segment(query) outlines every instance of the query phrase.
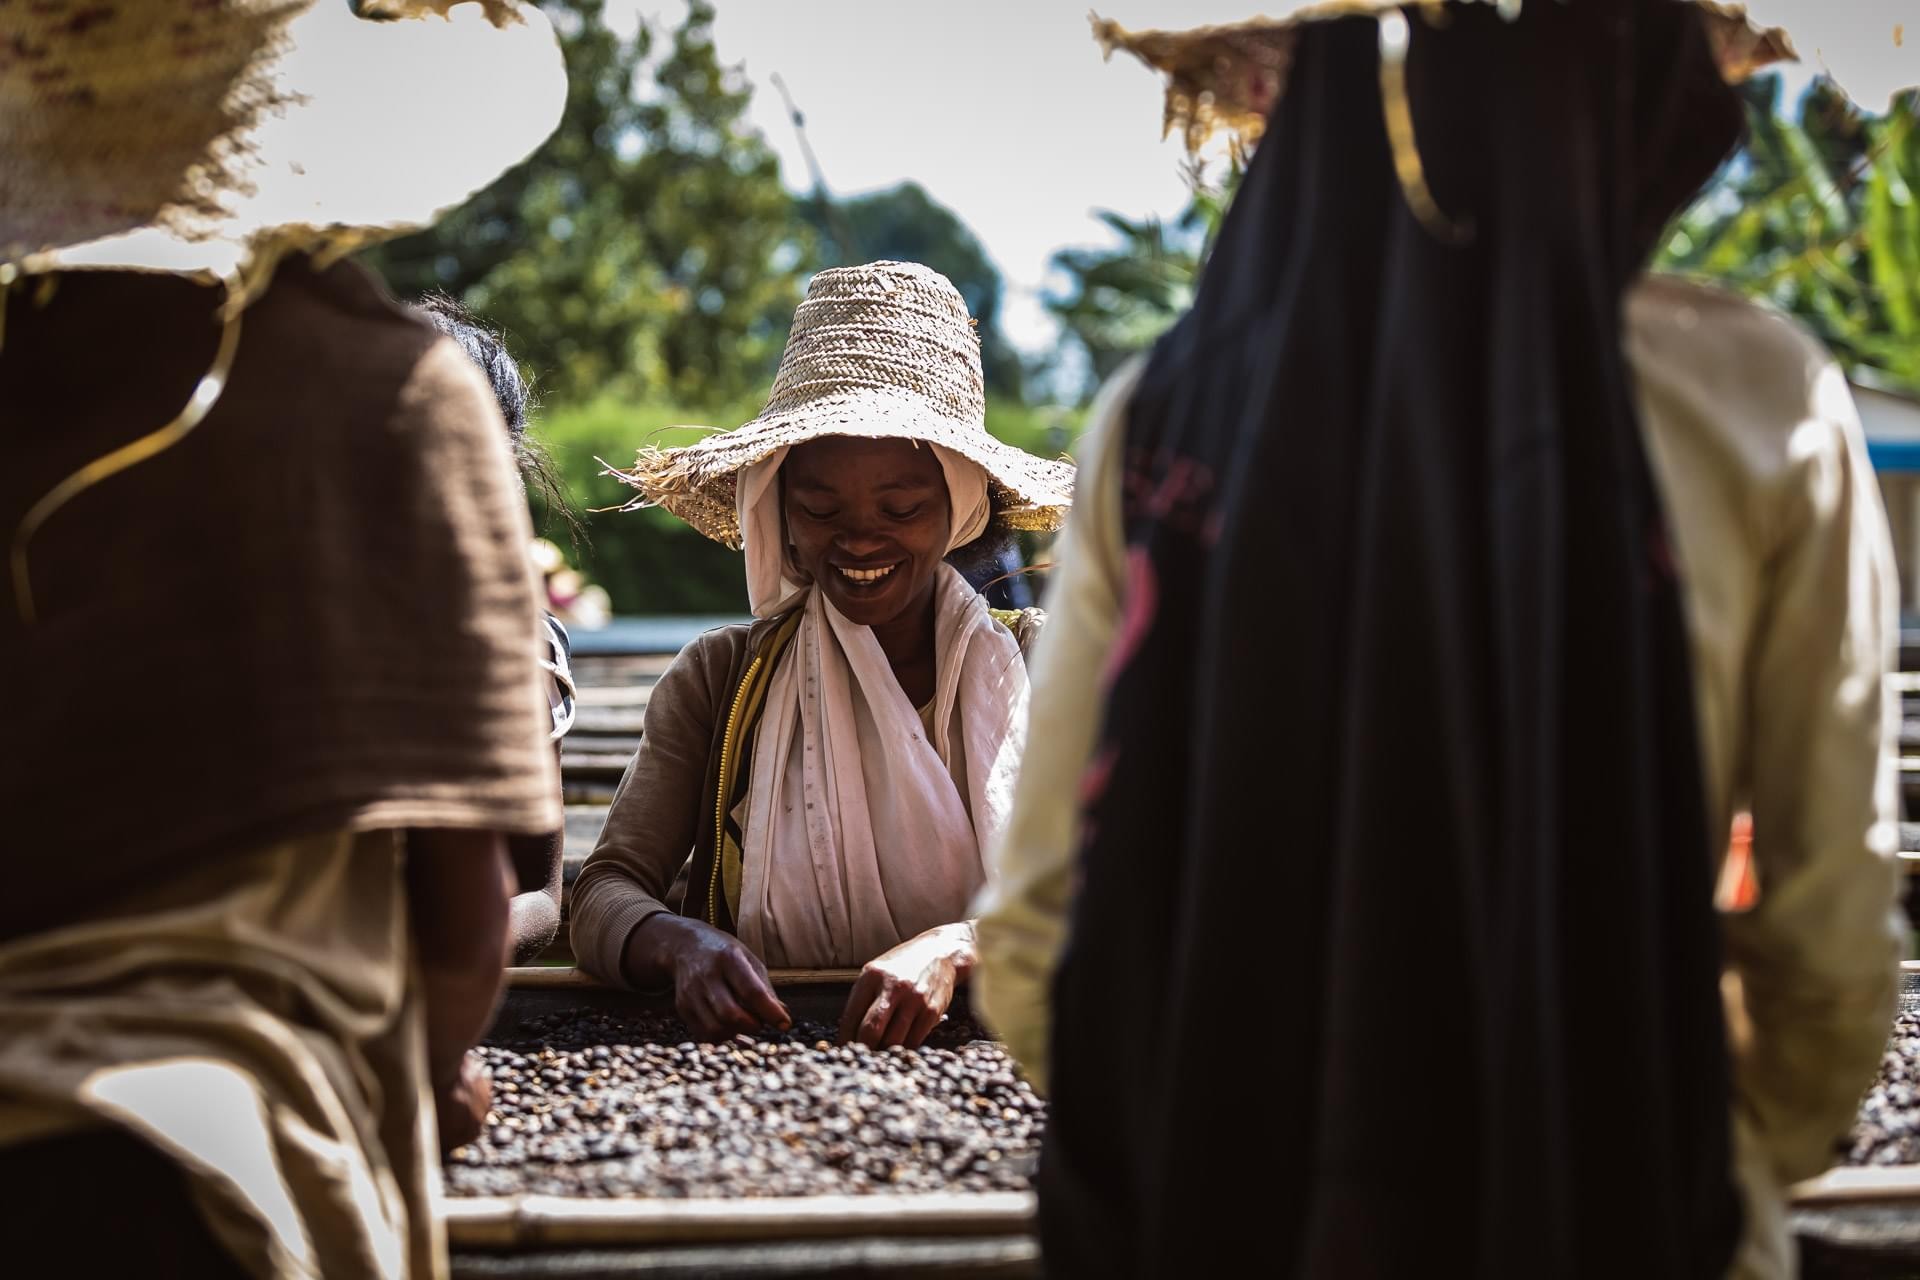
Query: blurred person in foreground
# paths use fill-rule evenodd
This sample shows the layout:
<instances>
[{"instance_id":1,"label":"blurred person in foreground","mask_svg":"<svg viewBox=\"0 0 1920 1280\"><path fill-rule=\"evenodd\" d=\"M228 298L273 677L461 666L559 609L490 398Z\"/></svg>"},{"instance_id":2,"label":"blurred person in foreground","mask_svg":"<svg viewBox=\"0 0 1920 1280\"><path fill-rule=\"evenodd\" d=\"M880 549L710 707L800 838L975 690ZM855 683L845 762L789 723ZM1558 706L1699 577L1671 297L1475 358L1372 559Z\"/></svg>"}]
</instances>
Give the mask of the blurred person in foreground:
<instances>
[{"instance_id":1,"label":"blurred person in foreground","mask_svg":"<svg viewBox=\"0 0 1920 1280\"><path fill-rule=\"evenodd\" d=\"M672 988L677 1010L699 1037L718 1038L790 1021L768 968L860 968L839 1024L842 1040L917 1047L940 1021L975 960L969 906L985 878L985 848L1003 827L1028 729L1024 647L1039 623L1035 614L995 614L965 575L994 560L1015 529L1056 529L1071 501L1072 467L1010 447L988 434L978 342L961 295L945 277L921 265L885 261L818 272L798 310L767 407L754 421L680 449L645 449L623 479L641 493L631 507L659 503L713 539L741 548L754 622L707 631L680 654L649 696L646 734L614 798L601 839L575 884L570 931L580 966L619 986Z\"/></svg>"},{"instance_id":2,"label":"blurred person in foreground","mask_svg":"<svg viewBox=\"0 0 1920 1280\"><path fill-rule=\"evenodd\" d=\"M1885 1042L1899 957L1888 669L1897 600L1888 535L1844 379L1819 346L1779 316L1713 291L1666 281L1633 286L1665 227L1738 140L1741 110L1726 81L1785 49L1779 35L1677 0L1526 2L1511 19L1488 4L1401 11L1364 3L1187 34L1102 32L1168 72L1174 122L1266 126L1190 313L1104 395L1048 603L1055 616L1036 658L1035 735L979 925L978 1004L1051 1094L1040 1186L1043 1251L1055 1275L1162 1275L1255 1255L1300 1276L1782 1276L1792 1272L1783 1190L1827 1165ZM1735 804L1751 803L1762 896L1750 915L1717 919L1712 880ZM1251 1153L1271 1153L1261 1177L1219 1177ZM1722 1006L1723 968L1737 977L1733 1041Z\"/></svg>"},{"instance_id":3,"label":"blurred person in foreground","mask_svg":"<svg viewBox=\"0 0 1920 1280\"><path fill-rule=\"evenodd\" d=\"M0 372L8 462L0 471L0 521L11 547L0 654L9 685L0 727L0 807L11 821L9 890L0 904L0 1180L9 1265L31 1275L423 1277L446 1273L444 1237L431 1212L439 1145L471 1136L488 1108L488 1081L469 1055L500 994L511 881L505 839L554 831L562 819L541 694L529 521L493 398L465 356L340 253L431 221L541 143L564 104L564 70L550 27L513 4L435 4L160 0L75 13L56 5L0 7L0 115L0 281L6 289Z\"/></svg>"},{"instance_id":4,"label":"blurred person in foreground","mask_svg":"<svg viewBox=\"0 0 1920 1280\"><path fill-rule=\"evenodd\" d=\"M549 456L529 431L533 396L524 374L499 334L447 295L432 293L416 300L413 306L439 331L455 341L486 376L505 427L517 479L522 476L541 497L548 513L572 522L563 483ZM540 956L558 935L563 903L564 829L532 836L516 836L509 841L508 853L520 888L509 904L510 951L513 964L529 964ZM560 620L544 607L538 661L546 676L546 692L551 724L550 737L556 756L576 714L577 692L571 673L569 635ZM530 544L530 558L542 577L546 577L541 548L558 549L538 538Z\"/></svg>"}]
</instances>

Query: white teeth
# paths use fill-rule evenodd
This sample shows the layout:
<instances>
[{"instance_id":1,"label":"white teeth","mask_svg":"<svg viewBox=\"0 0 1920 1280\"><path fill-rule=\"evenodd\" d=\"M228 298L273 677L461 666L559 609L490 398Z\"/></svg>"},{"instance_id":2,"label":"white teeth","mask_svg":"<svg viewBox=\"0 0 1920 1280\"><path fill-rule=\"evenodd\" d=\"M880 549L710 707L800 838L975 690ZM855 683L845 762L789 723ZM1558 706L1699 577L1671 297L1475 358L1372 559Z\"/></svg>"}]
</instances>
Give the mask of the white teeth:
<instances>
[{"instance_id":1,"label":"white teeth","mask_svg":"<svg viewBox=\"0 0 1920 1280\"><path fill-rule=\"evenodd\" d=\"M861 570L841 568L840 572L849 579L856 582L872 582L880 579L891 573L896 566L890 565L882 568Z\"/></svg>"}]
</instances>

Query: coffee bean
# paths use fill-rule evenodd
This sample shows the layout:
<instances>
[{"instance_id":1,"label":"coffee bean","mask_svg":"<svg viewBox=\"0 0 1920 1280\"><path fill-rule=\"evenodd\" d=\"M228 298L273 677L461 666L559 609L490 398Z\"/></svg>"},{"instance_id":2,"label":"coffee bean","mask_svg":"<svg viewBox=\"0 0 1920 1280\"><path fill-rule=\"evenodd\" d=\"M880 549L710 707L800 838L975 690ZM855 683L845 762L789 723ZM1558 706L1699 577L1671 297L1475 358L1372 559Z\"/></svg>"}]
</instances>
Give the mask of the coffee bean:
<instances>
[{"instance_id":1,"label":"coffee bean","mask_svg":"<svg viewBox=\"0 0 1920 1280\"><path fill-rule=\"evenodd\" d=\"M1846 1164L1881 1166L1920 1163L1920 1014L1904 1013L1897 1018L1882 1059L1878 1078L1863 1100L1853 1130L1842 1144L1838 1155Z\"/></svg>"},{"instance_id":2,"label":"coffee bean","mask_svg":"<svg viewBox=\"0 0 1920 1280\"><path fill-rule=\"evenodd\" d=\"M447 1181L454 1194L489 1195L522 1192L576 1196L786 1196L840 1193L1023 1189L1030 1185L1045 1117L1045 1104L1021 1081L1005 1051L965 1021L945 1023L921 1049L839 1045L833 1027L813 1023L714 1045L698 1045L675 1019L576 1011L533 1020L514 1041L482 1049L494 1077L495 1121L481 1140L449 1156Z\"/></svg>"}]
</instances>

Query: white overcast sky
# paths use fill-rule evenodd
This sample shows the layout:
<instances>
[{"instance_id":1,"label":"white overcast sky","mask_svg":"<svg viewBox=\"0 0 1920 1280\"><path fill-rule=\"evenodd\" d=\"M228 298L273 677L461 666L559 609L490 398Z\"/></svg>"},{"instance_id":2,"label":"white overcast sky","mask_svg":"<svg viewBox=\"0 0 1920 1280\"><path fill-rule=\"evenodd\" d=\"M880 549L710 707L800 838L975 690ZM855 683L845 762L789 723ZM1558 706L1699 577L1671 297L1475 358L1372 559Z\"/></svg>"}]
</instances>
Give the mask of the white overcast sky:
<instances>
[{"instance_id":1,"label":"white overcast sky","mask_svg":"<svg viewBox=\"0 0 1920 1280\"><path fill-rule=\"evenodd\" d=\"M1131 217L1177 214L1187 203L1180 144L1160 141L1161 103L1158 77L1124 54L1106 64L1091 36L1085 0L716 0L715 44L724 63L741 64L755 88L751 119L780 157L788 186L805 191L811 183L794 131L770 76L780 74L806 118L806 132L832 192L844 197L915 180L975 231L1008 285L1003 321L1011 339L1031 352L1050 348L1055 330L1038 301L1051 253L1064 246L1112 243L1092 211L1107 207ZM670 29L685 17L685 5L674 0L614 0L623 20L642 12ZM1175 0L1154 10L1155 25L1181 25L1182 2Z\"/></svg>"},{"instance_id":2,"label":"white overcast sky","mask_svg":"<svg viewBox=\"0 0 1920 1280\"><path fill-rule=\"evenodd\" d=\"M1086 0L716 0L715 41L723 63L742 65L755 90L750 118L781 158L785 180L795 191L810 189L809 171L771 75L779 73L805 116L808 137L832 192L851 196L913 179L971 227L1003 274L1008 291L1002 320L1013 342L1035 354L1050 349L1056 330L1040 303L1052 253L1063 246L1111 244L1111 235L1092 215L1104 207L1131 217L1176 215L1187 202L1180 143L1160 138L1162 104L1159 78L1124 53L1106 63L1091 36ZM1129 25L1179 28L1243 15L1222 0L1096 0L1094 8ZM612 0L613 21L625 26L642 13L669 31L685 18L685 0Z\"/></svg>"}]
</instances>

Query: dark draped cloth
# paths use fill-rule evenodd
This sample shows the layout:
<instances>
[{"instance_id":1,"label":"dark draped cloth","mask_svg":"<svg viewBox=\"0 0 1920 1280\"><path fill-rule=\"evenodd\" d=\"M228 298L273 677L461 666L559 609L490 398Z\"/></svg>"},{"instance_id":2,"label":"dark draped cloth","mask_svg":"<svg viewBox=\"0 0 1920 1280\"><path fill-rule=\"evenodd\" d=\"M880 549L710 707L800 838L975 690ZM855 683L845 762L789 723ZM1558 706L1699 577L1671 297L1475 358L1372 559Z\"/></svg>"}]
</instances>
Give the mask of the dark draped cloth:
<instances>
[{"instance_id":1,"label":"dark draped cloth","mask_svg":"<svg viewBox=\"0 0 1920 1280\"><path fill-rule=\"evenodd\" d=\"M173 447L80 493L33 534L28 565L40 619L24 624L8 591L0 603L0 861L10 878L0 901L0 941L95 917L188 870L297 837L339 831L457 826L535 837L561 825L540 652L525 500L487 384L459 349L393 303L375 278L350 262L323 270L294 257L244 313L231 377L203 423ZM0 528L10 537L36 502L74 472L157 429L180 411L215 358L222 294L179 278L131 272L80 272L60 276L49 300L24 287L6 296L0 361Z\"/></svg>"},{"instance_id":2,"label":"dark draped cloth","mask_svg":"<svg viewBox=\"0 0 1920 1280\"><path fill-rule=\"evenodd\" d=\"M1682 607L1621 351L1622 296L1666 224L1738 139L1740 116L1692 7L1669 0L1529 4L1510 25L1488 5L1448 6L1443 24L1413 19L1409 101L1437 203L1474 234L1450 244L1416 219L1394 176L1372 20L1344 19L1304 27L1287 84L1189 312L1156 347L1130 404L1125 443L1126 616L1085 795L1081 880L1055 993L1052 1114L1041 1172L1042 1244L1053 1275L1176 1275L1577 1277L1719 1276L1740 1230L1729 1159L1729 1071L1718 985L1721 962Z\"/></svg>"}]
</instances>

